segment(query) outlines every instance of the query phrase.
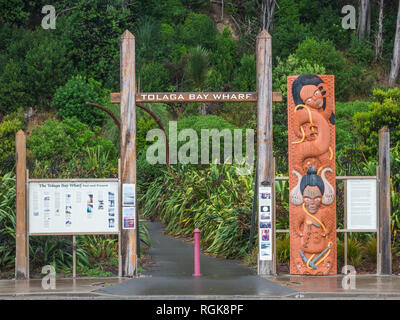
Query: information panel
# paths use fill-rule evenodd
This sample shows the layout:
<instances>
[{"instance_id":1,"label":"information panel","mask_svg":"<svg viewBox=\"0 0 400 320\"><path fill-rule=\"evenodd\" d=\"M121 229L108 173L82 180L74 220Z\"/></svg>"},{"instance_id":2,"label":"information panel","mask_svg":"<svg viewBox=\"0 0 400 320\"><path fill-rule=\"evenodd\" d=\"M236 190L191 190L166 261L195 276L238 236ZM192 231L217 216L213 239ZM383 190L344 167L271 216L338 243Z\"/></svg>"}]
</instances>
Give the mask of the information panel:
<instances>
[{"instance_id":1,"label":"information panel","mask_svg":"<svg viewBox=\"0 0 400 320\"><path fill-rule=\"evenodd\" d=\"M29 234L45 234L62 233L66 234L79 233L119 233L119 205L118 182L98 181L89 181L85 182L72 180L63 182L29 182L29 191L28 196L29 210Z\"/></svg>"},{"instance_id":2,"label":"information panel","mask_svg":"<svg viewBox=\"0 0 400 320\"><path fill-rule=\"evenodd\" d=\"M363 179L361 180L347 180L347 229L376 229L377 215L376 188L376 179Z\"/></svg>"},{"instance_id":3,"label":"information panel","mask_svg":"<svg viewBox=\"0 0 400 320\"><path fill-rule=\"evenodd\" d=\"M259 259L268 261L272 260L272 197L272 187L260 187L259 190Z\"/></svg>"}]
</instances>

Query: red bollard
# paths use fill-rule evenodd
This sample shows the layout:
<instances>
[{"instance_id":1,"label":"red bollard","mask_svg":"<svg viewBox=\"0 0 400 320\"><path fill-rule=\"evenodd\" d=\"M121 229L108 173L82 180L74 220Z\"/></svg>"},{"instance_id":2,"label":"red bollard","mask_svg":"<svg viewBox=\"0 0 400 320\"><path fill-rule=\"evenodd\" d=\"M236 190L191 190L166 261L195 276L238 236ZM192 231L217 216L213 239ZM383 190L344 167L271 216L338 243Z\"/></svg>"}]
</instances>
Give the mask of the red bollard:
<instances>
[{"instance_id":1,"label":"red bollard","mask_svg":"<svg viewBox=\"0 0 400 320\"><path fill-rule=\"evenodd\" d=\"M200 231L199 229L195 229L194 232L194 272L193 276L197 277L198 276L202 276L202 274L200 272Z\"/></svg>"}]
</instances>

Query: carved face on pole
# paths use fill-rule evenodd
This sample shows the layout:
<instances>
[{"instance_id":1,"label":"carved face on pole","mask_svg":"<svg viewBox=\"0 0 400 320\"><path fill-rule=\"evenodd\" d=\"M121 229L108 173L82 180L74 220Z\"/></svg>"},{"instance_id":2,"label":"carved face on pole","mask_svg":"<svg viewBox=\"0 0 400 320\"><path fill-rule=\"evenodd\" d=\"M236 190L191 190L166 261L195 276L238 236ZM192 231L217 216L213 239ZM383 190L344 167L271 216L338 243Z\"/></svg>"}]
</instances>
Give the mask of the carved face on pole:
<instances>
[{"instance_id":1,"label":"carved face on pole","mask_svg":"<svg viewBox=\"0 0 400 320\"><path fill-rule=\"evenodd\" d=\"M303 199L306 208L309 213L314 214L318 211L321 204L322 196L322 194L320 190L317 186L307 186L304 190L303 195Z\"/></svg>"},{"instance_id":2,"label":"carved face on pole","mask_svg":"<svg viewBox=\"0 0 400 320\"><path fill-rule=\"evenodd\" d=\"M323 90L323 84L322 84L318 87L314 85L305 85L300 91L300 95L301 99L306 105L312 107L310 108L318 109L323 107L324 105L324 100L323 100L325 93L325 91L320 91Z\"/></svg>"},{"instance_id":3,"label":"carved face on pole","mask_svg":"<svg viewBox=\"0 0 400 320\"><path fill-rule=\"evenodd\" d=\"M330 205L333 201L335 196L335 192L333 187L328 181L325 176L326 171L332 172L332 169L328 168L323 169L320 177L317 173L316 168L310 168L305 176L302 177L297 171L293 170L293 174L297 175L298 179L298 183L290 192L289 198L291 203L295 205L300 205L304 203L309 213L316 213L320 207L321 203L325 205Z\"/></svg>"}]
</instances>

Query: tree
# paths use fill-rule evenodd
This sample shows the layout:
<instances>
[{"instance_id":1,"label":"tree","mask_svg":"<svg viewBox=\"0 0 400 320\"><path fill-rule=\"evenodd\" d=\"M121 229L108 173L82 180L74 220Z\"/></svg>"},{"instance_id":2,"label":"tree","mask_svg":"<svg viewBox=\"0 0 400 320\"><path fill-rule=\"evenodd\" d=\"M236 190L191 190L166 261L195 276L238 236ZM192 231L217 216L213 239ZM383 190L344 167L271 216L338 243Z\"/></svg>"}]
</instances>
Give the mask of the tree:
<instances>
[{"instance_id":1,"label":"tree","mask_svg":"<svg viewBox=\"0 0 400 320\"><path fill-rule=\"evenodd\" d=\"M261 13L260 14L262 25L261 23L262 30L266 29L267 31L272 32L273 30L273 24L275 9L276 4L276 0L260 0L262 1L257 0L257 3L260 8Z\"/></svg>"},{"instance_id":2,"label":"tree","mask_svg":"<svg viewBox=\"0 0 400 320\"><path fill-rule=\"evenodd\" d=\"M193 88L200 91L204 87L207 77L209 65L209 55L208 51L200 46L198 46L191 49L188 54L188 59L186 67L185 73L187 77L193 84ZM206 115L206 105L204 104L199 108L202 115Z\"/></svg>"},{"instance_id":3,"label":"tree","mask_svg":"<svg viewBox=\"0 0 400 320\"><path fill-rule=\"evenodd\" d=\"M371 18L370 0L360 0L359 5L359 13L357 31L357 37L360 41L365 36L366 31L367 33L368 38L370 34L371 24L370 22Z\"/></svg>"},{"instance_id":4,"label":"tree","mask_svg":"<svg viewBox=\"0 0 400 320\"><path fill-rule=\"evenodd\" d=\"M393 58L391 64L391 68L389 76L389 86L394 86L399 73L400 63L400 0L399 2L397 20L395 36L393 54Z\"/></svg>"},{"instance_id":5,"label":"tree","mask_svg":"<svg viewBox=\"0 0 400 320\"><path fill-rule=\"evenodd\" d=\"M378 28L375 40L375 61L380 58L382 58L383 44L383 14L384 0L379 0L379 9Z\"/></svg>"}]
</instances>

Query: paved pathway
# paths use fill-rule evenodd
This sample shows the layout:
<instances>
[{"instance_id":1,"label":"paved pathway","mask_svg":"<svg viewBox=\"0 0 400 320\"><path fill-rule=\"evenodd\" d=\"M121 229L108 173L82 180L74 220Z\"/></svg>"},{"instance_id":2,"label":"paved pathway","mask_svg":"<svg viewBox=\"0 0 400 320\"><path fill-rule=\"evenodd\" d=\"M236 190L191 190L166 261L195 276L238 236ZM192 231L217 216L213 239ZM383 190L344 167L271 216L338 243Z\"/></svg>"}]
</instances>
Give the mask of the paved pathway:
<instances>
[{"instance_id":1,"label":"paved pathway","mask_svg":"<svg viewBox=\"0 0 400 320\"><path fill-rule=\"evenodd\" d=\"M166 295L179 296L183 295L188 296L246 296L281 297L293 295L296 291L258 276L255 271L233 261L215 258L205 255L201 255L201 267L202 277L192 277L193 269L193 244L180 239L175 239L164 235L161 222L148 222L148 227L153 248L149 252L152 259L157 262L145 273L145 277L131 279L96 291L96 293L123 296L161 296Z\"/></svg>"}]
</instances>

